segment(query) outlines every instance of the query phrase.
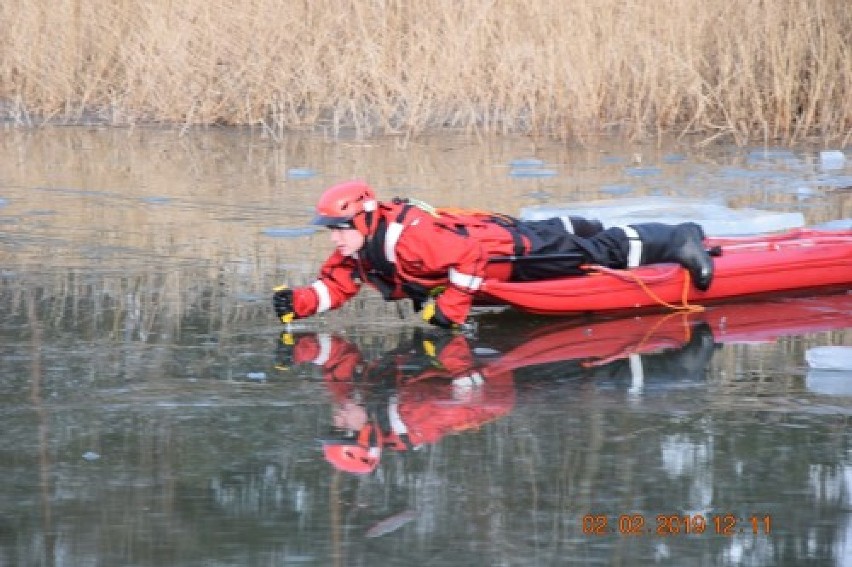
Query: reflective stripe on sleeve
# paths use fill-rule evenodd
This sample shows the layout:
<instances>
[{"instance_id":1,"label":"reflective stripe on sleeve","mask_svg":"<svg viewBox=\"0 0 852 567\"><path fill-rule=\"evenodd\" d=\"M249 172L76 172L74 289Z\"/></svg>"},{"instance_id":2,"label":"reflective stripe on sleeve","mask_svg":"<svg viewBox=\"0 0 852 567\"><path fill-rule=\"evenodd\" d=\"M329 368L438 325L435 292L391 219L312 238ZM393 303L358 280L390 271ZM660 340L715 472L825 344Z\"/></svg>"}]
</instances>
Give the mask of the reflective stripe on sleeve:
<instances>
[{"instance_id":1,"label":"reflective stripe on sleeve","mask_svg":"<svg viewBox=\"0 0 852 567\"><path fill-rule=\"evenodd\" d=\"M317 336L318 344L319 342L320 351L316 358L312 361L314 365L320 366L324 365L329 360L331 347L331 338L329 334L323 333Z\"/></svg>"},{"instance_id":2,"label":"reflective stripe on sleeve","mask_svg":"<svg viewBox=\"0 0 852 567\"><path fill-rule=\"evenodd\" d=\"M461 402L472 402L479 391L485 382L483 376L478 372L473 372L471 375L457 378L452 381L453 400Z\"/></svg>"},{"instance_id":3,"label":"reflective stripe on sleeve","mask_svg":"<svg viewBox=\"0 0 852 567\"><path fill-rule=\"evenodd\" d=\"M623 225L625 226L618 226L625 234L629 242L627 268L633 268L641 265L642 253L642 242L637 231L631 226Z\"/></svg>"},{"instance_id":4,"label":"reflective stripe on sleeve","mask_svg":"<svg viewBox=\"0 0 852 567\"><path fill-rule=\"evenodd\" d=\"M458 271L450 266L448 271L449 281L456 286L473 291L477 291L481 286L483 281L482 277L475 276L471 274L466 274Z\"/></svg>"},{"instance_id":5,"label":"reflective stripe on sleeve","mask_svg":"<svg viewBox=\"0 0 852 567\"><path fill-rule=\"evenodd\" d=\"M470 376L460 377L453 380L453 386L461 388L479 386L483 384L484 380L483 376L478 372L473 372Z\"/></svg>"},{"instance_id":6,"label":"reflective stripe on sleeve","mask_svg":"<svg viewBox=\"0 0 852 567\"><path fill-rule=\"evenodd\" d=\"M317 313L321 313L329 310L331 306L331 297L328 288L325 283L320 280L317 280L311 285L318 297Z\"/></svg>"}]
</instances>

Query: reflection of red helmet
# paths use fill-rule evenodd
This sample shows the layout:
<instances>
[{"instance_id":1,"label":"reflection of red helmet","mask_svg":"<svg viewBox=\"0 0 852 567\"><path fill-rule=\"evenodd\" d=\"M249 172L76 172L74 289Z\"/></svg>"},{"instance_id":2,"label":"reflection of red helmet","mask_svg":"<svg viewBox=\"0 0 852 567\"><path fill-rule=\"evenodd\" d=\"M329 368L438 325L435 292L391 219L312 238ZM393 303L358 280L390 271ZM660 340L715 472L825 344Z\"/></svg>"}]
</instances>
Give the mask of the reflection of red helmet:
<instances>
[{"instance_id":1,"label":"reflection of red helmet","mask_svg":"<svg viewBox=\"0 0 852 567\"><path fill-rule=\"evenodd\" d=\"M366 474L375 470L379 463L381 450L378 446L369 448L358 445L335 443L337 444L325 444L323 448L325 457L333 466L342 471L355 474Z\"/></svg>"},{"instance_id":2,"label":"reflection of red helmet","mask_svg":"<svg viewBox=\"0 0 852 567\"><path fill-rule=\"evenodd\" d=\"M367 424L359 431L357 439L329 440L323 442L323 450L326 460L339 470L355 474L367 474L376 469L380 461L382 442L382 436L379 428L371 424Z\"/></svg>"},{"instance_id":3,"label":"reflection of red helmet","mask_svg":"<svg viewBox=\"0 0 852 567\"><path fill-rule=\"evenodd\" d=\"M317 216L313 219L312 224L326 226L344 225L353 228L353 219L361 213L374 211L377 206L375 191L365 183L360 181L350 181L335 185L325 190L317 203Z\"/></svg>"}]
</instances>

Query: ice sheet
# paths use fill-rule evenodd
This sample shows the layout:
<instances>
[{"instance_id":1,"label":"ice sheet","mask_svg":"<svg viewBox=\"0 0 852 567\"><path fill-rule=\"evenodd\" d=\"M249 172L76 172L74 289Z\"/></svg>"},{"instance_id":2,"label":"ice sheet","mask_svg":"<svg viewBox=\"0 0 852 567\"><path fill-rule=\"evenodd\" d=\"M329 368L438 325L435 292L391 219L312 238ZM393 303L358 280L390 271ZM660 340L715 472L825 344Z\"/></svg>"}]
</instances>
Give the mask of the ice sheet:
<instances>
[{"instance_id":1,"label":"ice sheet","mask_svg":"<svg viewBox=\"0 0 852 567\"><path fill-rule=\"evenodd\" d=\"M813 368L828 370L839 370L846 371L850 381L852 381L852 347L842 346L825 346L811 348L806 351L806 360L809 366Z\"/></svg>"},{"instance_id":2,"label":"ice sheet","mask_svg":"<svg viewBox=\"0 0 852 567\"><path fill-rule=\"evenodd\" d=\"M558 216L573 215L599 219L607 227L633 223L656 222L675 224L691 221L699 223L708 236L730 236L760 234L785 230L804 226L805 220L801 212L779 212L748 208L744 209L735 209L725 206L720 200L667 197L638 197L632 198L580 202L562 205L550 205L521 208L520 217L527 220L537 220Z\"/></svg>"}]
</instances>

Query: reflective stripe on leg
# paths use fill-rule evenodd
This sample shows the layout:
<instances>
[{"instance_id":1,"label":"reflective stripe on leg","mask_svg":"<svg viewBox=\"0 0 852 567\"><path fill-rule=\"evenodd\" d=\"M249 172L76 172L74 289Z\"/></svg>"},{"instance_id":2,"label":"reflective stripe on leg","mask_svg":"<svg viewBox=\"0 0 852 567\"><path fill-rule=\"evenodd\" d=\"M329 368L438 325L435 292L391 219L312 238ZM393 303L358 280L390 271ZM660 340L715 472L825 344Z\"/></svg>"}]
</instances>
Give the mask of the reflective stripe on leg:
<instances>
[{"instance_id":1,"label":"reflective stripe on leg","mask_svg":"<svg viewBox=\"0 0 852 567\"><path fill-rule=\"evenodd\" d=\"M557 218L559 218L564 228L568 233L573 234L575 233L573 223L570 217L566 216L561 216Z\"/></svg>"},{"instance_id":2,"label":"reflective stripe on leg","mask_svg":"<svg viewBox=\"0 0 852 567\"><path fill-rule=\"evenodd\" d=\"M641 239L637 231L633 227L626 225L618 226L624 233L628 240L628 251L627 268L633 268L641 265L643 246Z\"/></svg>"},{"instance_id":3,"label":"reflective stripe on leg","mask_svg":"<svg viewBox=\"0 0 852 567\"><path fill-rule=\"evenodd\" d=\"M629 357L629 362L631 374L631 385L628 391L631 394L637 394L642 391L644 384L644 370L641 355L635 354L631 354Z\"/></svg>"}]
</instances>

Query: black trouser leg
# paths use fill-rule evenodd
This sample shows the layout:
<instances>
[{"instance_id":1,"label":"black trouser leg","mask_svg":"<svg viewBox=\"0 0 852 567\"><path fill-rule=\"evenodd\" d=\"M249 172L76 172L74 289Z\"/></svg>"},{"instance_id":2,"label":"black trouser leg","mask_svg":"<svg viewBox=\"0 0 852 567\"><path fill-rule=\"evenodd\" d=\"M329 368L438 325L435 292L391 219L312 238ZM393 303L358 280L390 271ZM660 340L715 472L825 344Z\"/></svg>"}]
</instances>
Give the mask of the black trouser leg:
<instances>
[{"instance_id":1,"label":"black trouser leg","mask_svg":"<svg viewBox=\"0 0 852 567\"><path fill-rule=\"evenodd\" d=\"M601 222L595 219L589 219L582 217L572 216L566 217L559 217L567 232L574 234L577 236L587 238L603 231L603 226Z\"/></svg>"},{"instance_id":2,"label":"black trouser leg","mask_svg":"<svg viewBox=\"0 0 852 567\"><path fill-rule=\"evenodd\" d=\"M619 227L599 231L586 238L567 232L561 220L557 218L540 221L529 221L520 223L517 228L530 245L529 254L539 256L577 254L577 259L544 260L532 262L517 262L513 266L511 279L515 281L532 281L570 275L579 275L584 273L579 267L584 264L596 264L620 268L626 267L628 243L624 233Z\"/></svg>"},{"instance_id":3,"label":"black trouser leg","mask_svg":"<svg viewBox=\"0 0 852 567\"><path fill-rule=\"evenodd\" d=\"M702 291L709 288L713 274L713 263L703 244L703 232L700 226L694 223L685 223L678 225L669 225L658 223L645 223L602 230L587 238L568 233L556 224L562 222L557 219L542 221L526 222L519 225L520 232L530 242L530 254L540 255L574 253L580 253L581 259L528 262L518 262L513 266L512 279L516 281L529 281L582 273L578 266L585 264L596 264L611 268L621 269L649 264L669 262L678 263L688 270L695 286Z\"/></svg>"},{"instance_id":4,"label":"black trouser leg","mask_svg":"<svg viewBox=\"0 0 852 567\"><path fill-rule=\"evenodd\" d=\"M598 220L575 216L560 216L541 220L527 221L521 221L521 226L533 231L546 239L568 235L573 235L585 238L590 237L602 231L603 227L602 223Z\"/></svg>"},{"instance_id":5,"label":"black trouser leg","mask_svg":"<svg viewBox=\"0 0 852 567\"><path fill-rule=\"evenodd\" d=\"M704 233L699 225L690 222L677 225L670 225L658 223L649 223L637 224L622 228L629 242L628 259L628 267L658 263L672 262L677 263L687 269L696 288L705 292L712 282L713 272L713 261L704 246ZM631 229L637 233L631 235Z\"/></svg>"}]
</instances>

